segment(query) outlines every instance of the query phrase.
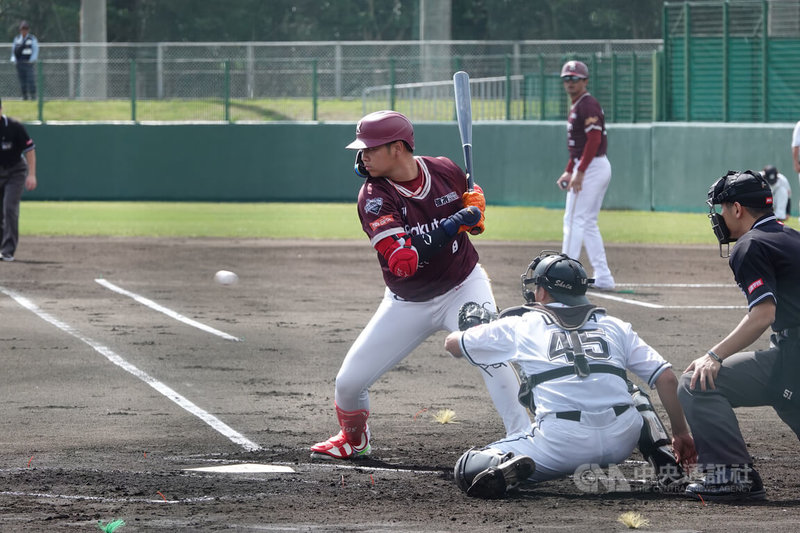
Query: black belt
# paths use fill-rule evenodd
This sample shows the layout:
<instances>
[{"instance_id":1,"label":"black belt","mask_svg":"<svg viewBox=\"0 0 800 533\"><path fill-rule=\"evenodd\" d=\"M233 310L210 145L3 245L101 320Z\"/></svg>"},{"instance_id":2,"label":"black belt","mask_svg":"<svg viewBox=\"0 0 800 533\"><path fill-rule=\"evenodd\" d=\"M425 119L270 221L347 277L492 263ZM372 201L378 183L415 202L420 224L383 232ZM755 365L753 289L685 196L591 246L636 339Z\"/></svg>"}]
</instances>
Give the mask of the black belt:
<instances>
[{"instance_id":1,"label":"black belt","mask_svg":"<svg viewBox=\"0 0 800 533\"><path fill-rule=\"evenodd\" d=\"M581 411L577 410L575 411L570 411L556 412L555 416L560 419L564 419L579 422L581 418ZM629 409L631 405L617 405L613 407L614 411L617 416L621 415Z\"/></svg>"},{"instance_id":2,"label":"black belt","mask_svg":"<svg viewBox=\"0 0 800 533\"><path fill-rule=\"evenodd\" d=\"M785 338L800 339L800 326L796 326L798 327L787 328L780 331L780 335Z\"/></svg>"}]
</instances>

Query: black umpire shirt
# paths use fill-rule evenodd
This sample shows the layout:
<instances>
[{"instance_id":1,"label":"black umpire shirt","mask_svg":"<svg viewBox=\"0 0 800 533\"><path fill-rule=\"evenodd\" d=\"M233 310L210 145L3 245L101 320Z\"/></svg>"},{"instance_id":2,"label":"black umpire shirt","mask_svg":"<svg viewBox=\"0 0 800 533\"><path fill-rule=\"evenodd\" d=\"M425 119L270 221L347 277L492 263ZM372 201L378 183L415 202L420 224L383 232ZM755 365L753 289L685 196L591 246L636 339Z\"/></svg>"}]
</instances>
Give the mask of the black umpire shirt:
<instances>
[{"instance_id":1,"label":"black umpire shirt","mask_svg":"<svg viewBox=\"0 0 800 533\"><path fill-rule=\"evenodd\" d=\"M34 143L21 123L4 115L0 116L0 167L9 168L19 163L23 153L35 148Z\"/></svg>"},{"instance_id":2,"label":"black umpire shirt","mask_svg":"<svg viewBox=\"0 0 800 533\"><path fill-rule=\"evenodd\" d=\"M778 222L774 215L765 215L757 220L751 229L740 238L734 246L729 259L729 264L738 285L747 298L749 309L768 298L772 298L776 304L776 314L772 329L777 331L800 326L800 233Z\"/></svg>"}]
</instances>

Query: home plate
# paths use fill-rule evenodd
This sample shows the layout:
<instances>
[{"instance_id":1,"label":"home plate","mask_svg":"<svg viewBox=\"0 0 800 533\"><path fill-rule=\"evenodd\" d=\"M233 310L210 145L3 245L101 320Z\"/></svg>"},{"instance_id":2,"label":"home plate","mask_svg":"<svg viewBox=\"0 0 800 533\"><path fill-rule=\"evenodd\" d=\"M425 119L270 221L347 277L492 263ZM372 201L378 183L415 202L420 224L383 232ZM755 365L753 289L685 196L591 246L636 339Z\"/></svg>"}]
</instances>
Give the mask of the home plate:
<instances>
[{"instance_id":1,"label":"home plate","mask_svg":"<svg viewBox=\"0 0 800 533\"><path fill-rule=\"evenodd\" d=\"M285 466L262 464L244 463L242 464L233 464L208 467L202 467L185 469L183 470L208 472L233 473L290 473L295 471L290 466Z\"/></svg>"}]
</instances>

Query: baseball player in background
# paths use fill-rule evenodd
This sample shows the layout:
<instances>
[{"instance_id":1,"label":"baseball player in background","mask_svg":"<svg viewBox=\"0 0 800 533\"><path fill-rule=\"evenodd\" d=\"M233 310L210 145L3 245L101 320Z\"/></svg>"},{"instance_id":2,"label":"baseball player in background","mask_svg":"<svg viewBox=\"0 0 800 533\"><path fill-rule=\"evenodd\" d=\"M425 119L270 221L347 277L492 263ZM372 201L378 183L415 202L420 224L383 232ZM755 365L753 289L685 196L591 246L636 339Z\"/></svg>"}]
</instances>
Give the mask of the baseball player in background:
<instances>
[{"instance_id":1,"label":"baseball player in background","mask_svg":"<svg viewBox=\"0 0 800 533\"><path fill-rule=\"evenodd\" d=\"M792 156L794 169L800 179L800 121L798 121L794 127L791 145ZM798 213L800 216L800 211Z\"/></svg>"},{"instance_id":2,"label":"baseball player in background","mask_svg":"<svg viewBox=\"0 0 800 533\"><path fill-rule=\"evenodd\" d=\"M761 173L769 184L773 195L773 208L776 218L781 221L785 221L791 216L791 187L787 178L772 165L768 165L763 168Z\"/></svg>"},{"instance_id":3,"label":"baseball player in background","mask_svg":"<svg viewBox=\"0 0 800 533\"><path fill-rule=\"evenodd\" d=\"M366 180L359 191L357 207L363 229L375 249L386 286L383 298L376 312L350 348L337 375L335 385L335 408L341 431L332 437L311 447L312 457L347 459L369 454L371 436L367 422L370 412L369 387L431 335L440 330L457 330L459 309L466 301L476 301L493 311L496 307L488 275L478 262L478 254L467 235L483 232L485 201L480 187L468 193L465 173L450 159L443 157L415 156L414 129L407 117L394 111L378 111L365 116L357 124L356 139L346 147L357 151L354 171ZM512 366L501 363L481 373L508 434L527 431L531 424L527 411L517 402L518 378Z\"/></svg>"},{"instance_id":4,"label":"baseball player in background","mask_svg":"<svg viewBox=\"0 0 800 533\"><path fill-rule=\"evenodd\" d=\"M535 422L531 430L499 440L482 449L470 449L458 460L454 472L457 485L471 497L500 497L523 480L538 482L573 475L579 467L590 465L602 466L623 462L648 436L651 444L668 444L669 440L649 401L638 388L632 395L625 370L629 370L657 391L671 422L674 472L657 472L664 479L683 478L675 459L687 466L695 462L694 444L676 394L677 381L670 364L640 338L628 323L608 315L604 309L591 304L584 294L591 282L580 262L555 252L543 252L529 266L522 278L522 289L526 305L502 311L499 319L449 334L445 341L445 349L455 357L462 357L482 369L509 361L518 365L523 384L520 395L535 411Z\"/></svg>"},{"instance_id":5,"label":"baseball player in background","mask_svg":"<svg viewBox=\"0 0 800 533\"><path fill-rule=\"evenodd\" d=\"M711 185L708 193L709 217L723 257L723 246L736 241L728 261L735 280L747 299L748 311L730 333L687 367L680 380L678 394L697 444L699 467L707 473L704 479L687 487L687 492L699 499L764 499L766 494L761 477L753 467L753 460L738 423L734 408L771 405L780 418L800 437L800 300L800 233L777 221L772 209L773 202L769 185L759 173L751 171L737 172L731 171ZM769 347L761 350L744 351L770 327L773 333ZM721 205L721 212L716 212L716 205Z\"/></svg>"},{"instance_id":6,"label":"baseball player in background","mask_svg":"<svg viewBox=\"0 0 800 533\"><path fill-rule=\"evenodd\" d=\"M565 90L571 100L567 124L567 135L569 158L566 168L557 181L557 185L567 192L563 226L562 252L570 257L579 258L584 246L594 272L595 288L609 290L615 288L615 282L608 265L603 241L597 222L602 203L611 178L611 166L607 156L607 135L603 110L598 102L587 90L589 75L588 67L580 61L569 61L562 66L561 76Z\"/></svg>"}]
</instances>

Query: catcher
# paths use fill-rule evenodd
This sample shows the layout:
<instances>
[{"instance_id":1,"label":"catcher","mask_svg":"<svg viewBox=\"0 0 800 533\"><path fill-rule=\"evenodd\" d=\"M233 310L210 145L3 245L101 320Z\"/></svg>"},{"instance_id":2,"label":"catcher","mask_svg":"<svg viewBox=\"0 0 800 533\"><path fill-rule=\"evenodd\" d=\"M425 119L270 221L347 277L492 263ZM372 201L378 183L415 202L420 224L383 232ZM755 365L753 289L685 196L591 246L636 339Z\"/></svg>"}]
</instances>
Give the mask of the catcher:
<instances>
[{"instance_id":1,"label":"catcher","mask_svg":"<svg viewBox=\"0 0 800 533\"><path fill-rule=\"evenodd\" d=\"M445 340L445 349L455 357L462 357L481 368L509 361L516 363L521 371L520 401L528 405L535 414L535 423L530 432L501 439L483 448L468 450L456 463L454 472L457 485L470 496L489 498L501 497L524 480L539 482L571 475L584 465L608 465L624 461L638 444L645 458L656 468L660 483L679 482L685 477L678 463L688 465L697 461L694 443L677 397L677 379L671 370L671 365L637 335L629 324L606 314L605 309L592 305L584 295L591 281L580 263L564 254L545 251L537 257L522 276L522 290L526 305L503 311L497 320L474 305L467 305L462 314L463 328L478 323L482 325L451 333ZM627 380L626 370L630 370L657 391L670 419L673 435L674 457L668 445L670 441L647 396Z\"/></svg>"}]
</instances>

